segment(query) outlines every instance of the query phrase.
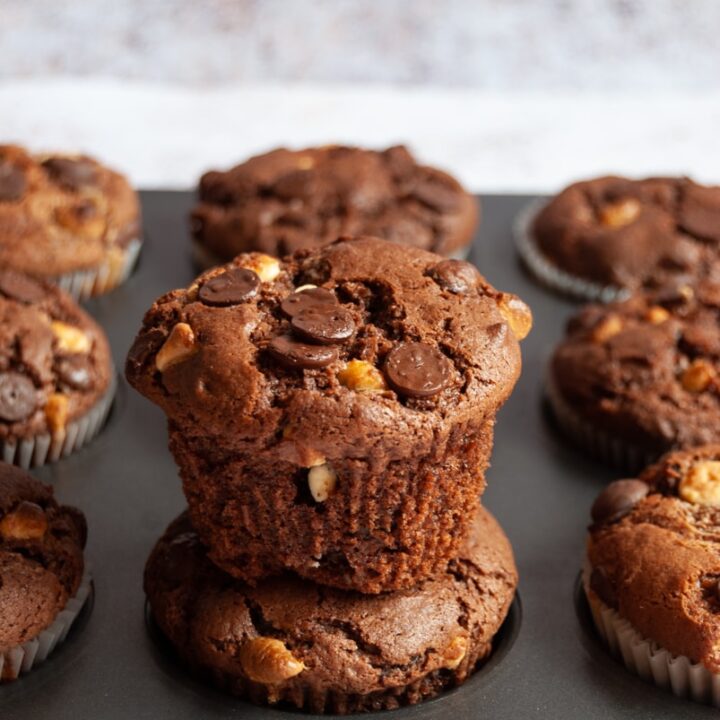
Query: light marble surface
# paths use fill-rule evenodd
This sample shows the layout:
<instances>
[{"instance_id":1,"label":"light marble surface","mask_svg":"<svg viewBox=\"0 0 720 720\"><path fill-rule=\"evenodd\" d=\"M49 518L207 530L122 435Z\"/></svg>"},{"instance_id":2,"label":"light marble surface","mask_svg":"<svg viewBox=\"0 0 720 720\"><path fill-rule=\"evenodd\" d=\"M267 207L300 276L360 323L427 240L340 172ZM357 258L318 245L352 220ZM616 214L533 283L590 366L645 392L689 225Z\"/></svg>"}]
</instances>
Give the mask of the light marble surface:
<instances>
[{"instance_id":1,"label":"light marble surface","mask_svg":"<svg viewBox=\"0 0 720 720\"><path fill-rule=\"evenodd\" d=\"M359 85L314 86L310 85L232 86L208 89L104 80L53 79L0 82L0 138L40 149L82 149L127 172L139 187L192 187L203 170L226 167L252 154L282 144L294 146L343 142L379 147L406 141L424 161L449 169L475 191L551 191L573 179L608 172L636 175L659 174L689 174L702 181L720 183L720 91L706 92L625 94L500 92L457 89L379 87Z\"/></svg>"}]
</instances>

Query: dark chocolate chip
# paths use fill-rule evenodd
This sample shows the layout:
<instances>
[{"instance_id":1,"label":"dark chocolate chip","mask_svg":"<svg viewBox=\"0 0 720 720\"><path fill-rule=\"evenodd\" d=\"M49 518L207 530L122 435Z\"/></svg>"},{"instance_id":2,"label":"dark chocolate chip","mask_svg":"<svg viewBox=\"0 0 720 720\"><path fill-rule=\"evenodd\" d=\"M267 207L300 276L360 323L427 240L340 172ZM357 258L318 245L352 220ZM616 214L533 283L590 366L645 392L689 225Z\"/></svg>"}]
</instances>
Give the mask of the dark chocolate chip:
<instances>
[{"instance_id":1,"label":"dark chocolate chip","mask_svg":"<svg viewBox=\"0 0 720 720\"><path fill-rule=\"evenodd\" d=\"M156 352L165 340L166 336L161 330L154 328L137 336L128 353L126 364L128 369L138 369L142 367L147 359Z\"/></svg>"},{"instance_id":2,"label":"dark chocolate chip","mask_svg":"<svg viewBox=\"0 0 720 720\"><path fill-rule=\"evenodd\" d=\"M609 484L596 499L591 509L591 515L593 522L598 524L612 522L620 519L631 511L635 505L649 493L649 487L645 482L635 479L616 480Z\"/></svg>"},{"instance_id":3,"label":"dark chocolate chip","mask_svg":"<svg viewBox=\"0 0 720 720\"><path fill-rule=\"evenodd\" d=\"M0 161L0 202L9 202L19 200L23 195L27 185L26 177L21 169L7 161Z\"/></svg>"},{"instance_id":4,"label":"dark chocolate chip","mask_svg":"<svg viewBox=\"0 0 720 720\"><path fill-rule=\"evenodd\" d=\"M85 391L92 387L92 381L91 366L88 358L84 355L76 354L60 358L56 364L56 371L61 382L73 389Z\"/></svg>"},{"instance_id":5,"label":"dark chocolate chip","mask_svg":"<svg viewBox=\"0 0 720 720\"><path fill-rule=\"evenodd\" d=\"M316 311L320 312L337 308L339 304L336 296L332 291L322 288L313 288L295 292L283 299L281 303L281 308L284 313L291 318L300 313L308 311Z\"/></svg>"},{"instance_id":6,"label":"dark chocolate chip","mask_svg":"<svg viewBox=\"0 0 720 720\"><path fill-rule=\"evenodd\" d=\"M230 306L242 303L250 299L256 295L261 282L257 274L252 270L245 268L234 268L212 278L204 283L198 292L198 296L203 304L211 306Z\"/></svg>"},{"instance_id":7,"label":"dark chocolate chip","mask_svg":"<svg viewBox=\"0 0 720 720\"><path fill-rule=\"evenodd\" d=\"M590 587L606 605L612 608L617 608L617 594L614 587L608 578L605 572L600 568L593 568L591 573L590 582Z\"/></svg>"},{"instance_id":8,"label":"dark chocolate chip","mask_svg":"<svg viewBox=\"0 0 720 720\"><path fill-rule=\"evenodd\" d=\"M37 397L34 385L28 377L18 372L9 371L0 374L0 419L9 422L16 422L26 419L34 412L37 406Z\"/></svg>"},{"instance_id":9,"label":"dark chocolate chip","mask_svg":"<svg viewBox=\"0 0 720 720\"><path fill-rule=\"evenodd\" d=\"M428 274L439 286L455 294L466 294L477 288L480 282L480 276L478 270L470 263L465 261L453 259L448 259L442 261L431 267Z\"/></svg>"},{"instance_id":10,"label":"dark chocolate chip","mask_svg":"<svg viewBox=\"0 0 720 720\"><path fill-rule=\"evenodd\" d=\"M54 182L71 190L77 190L84 186L96 184L97 178L97 168L92 162L82 159L74 159L62 157L52 157L45 160L42 164L47 171L49 176Z\"/></svg>"},{"instance_id":11,"label":"dark chocolate chip","mask_svg":"<svg viewBox=\"0 0 720 720\"><path fill-rule=\"evenodd\" d=\"M415 184L412 190L412 196L428 208L439 213L448 212L452 212L458 209L460 202L460 195L458 191L448 185L446 180L440 176L432 175L421 179Z\"/></svg>"},{"instance_id":12,"label":"dark chocolate chip","mask_svg":"<svg viewBox=\"0 0 720 720\"><path fill-rule=\"evenodd\" d=\"M384 372L391 386L400 394L412 397L426 397L434 395L441 391L448 383L451 372L451 364L447 357L434 347L420 342L410 342L396 346L389 354L385 363Z\"/></svg>"},{"instance_id":13,"label":"dark chocolate chip","mask_svg":"<svg viewBox=\"0 0 720 720\"><path fill-rule=\"evenodd\" d=\"M37 302L45 297L47 293L41 284L30 278L21 274L6 270L0 272L0 292L7 297L25 303Z\"/></svg>"},{"instance_id":14,"label":"dark chocolate chip","mask_svg":"<svg viewBox=\"0 0 720 720\"><path fill-rule=\"evenodd\" d=\"M283 335L275 338L270 343L269 350L274 357L287 367L303 369L310 369L321 368L329 365L338 359L338 352L335 347L305 344L297 341L289 335Z\"/></svg>"},{"instance_id":15,"label":"dark chocolate chip","mask_svg":"<svg viewBox=\"0 0 720 720\"><path fill-rule=\"evenodd\" d=\"M294 315L291 320L291 326L294 332L302 338L312 342L326 345L340 343L349 339L353 334L355 327L352 314L343 308L338 306L333 308L307 309Z\"/></svg>"}]
</instances>

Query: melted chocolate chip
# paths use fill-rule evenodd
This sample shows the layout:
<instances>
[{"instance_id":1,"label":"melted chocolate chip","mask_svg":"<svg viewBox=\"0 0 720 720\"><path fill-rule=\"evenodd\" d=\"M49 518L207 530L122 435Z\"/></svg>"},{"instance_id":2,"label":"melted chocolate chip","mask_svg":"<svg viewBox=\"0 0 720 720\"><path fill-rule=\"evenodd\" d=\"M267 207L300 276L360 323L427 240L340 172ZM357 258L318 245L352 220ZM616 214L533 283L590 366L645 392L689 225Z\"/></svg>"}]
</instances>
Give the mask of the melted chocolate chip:
<instances>
[{"instance_id":1,"label":"melted chocolate chip","mask_svg":"<svg viewBox=\"0 0 720 720\"><path fill-rule=\"evenodd\" d=\"M306 369L313 369L325 367L338 359L338 350L334 347L307 344L297 341L289 335L283 335L273 339L269 345L269 349L272 355L285 366L293 368Z\"/></svg>"},{"instance_id":2,"label":"melted chocolate chip","mask_svg":"<svg viewBox=\"0 0 720 720\"><path fill-rule=\"evenodd\" d=\"M243 303L256 295L261 282L257 274L252 270L245 268L236 268L227 271L222 274L212 278L204 283L198 292L198 296L203 304L211 306L230 306Z\"/></svg>"},{"instance_id":3,"label":"melted chocolate chip","mask_svg":"<svg viewBox=\"0 0 720 720\"><path fill-rule=\"evenodd\" d=\"M46 292L42 286L34 280L24 275L5 270L0 272L0 292L7 297L25 303L38 302L46 296Z\"/></svg>"},{"instance_id":4,"label":"melted chocolate chip","mask_svg":"<svg viewBox=\"0 0 720 720\"><path fill-rule=\"evenodd\" d=\"M94 185L97 179L97 170L94 164L87 160L81 159L75 159L60 157L51 157L42 163L48 174L54 182L71 190L77 190L86 185Z\"/></svg>"},{"instance_id":5,"label":"melted chocolate chip","mask_svg":"<svg viewBox=\"0 0 720 720\"><path fill-rule=\"evenodd\" d=\"M91 366L87 357L82 355L71 355L59 359L56 364L56 371L61 382L73 389L84 391L92 387L92 381Z\"/></svg>"},{"instance_id":6,"label":"melted chocolate chip","mask_svg":"<svg viewBox=\"0 0 720 720\"><path fill-rule=\"evenodd\" d=\"M396 346L389 354L384 367L384 371L389 383L398 393L411 397L426 397L434 395L441 391L448 383L451 371L451 363L437 348L420 342L410 342Z\"/></svg>"},{"instance_id":7,"label":"melted chocolate chip","mask_svg":"<svg viewBox=\"0 0 720 720\"><path fill-rule=\"evenodd\" d=\"M9 422L15 422L23 420L29 417L37 407L37 399L34 385L28 377L17 372L9 371L0 374L0 419Z\"/></svg>"},{"instance_id":8,"label":"melted chocolate chip","mask_svg":"<svg viewBox=\"0 0 720 720\"><path fill-rule=\"evenodd\" d=\"M453 259L448 259L438 263L431 267L428 274L440 287L456 294L466 294L478 287L480 280L480 276L477 270L472 264L465 261Z\"/></svg>"},{"instance_id":9,"label":"melted chocolate chip","mask_svg":"<svg viewBox=\"0 0 720 720\"><path fill-rule=\"evenodd\" d=\"M21 169L7 161L0 161L0 202L7 202L16 201L20 199L24 193L27 185L25 176Z\"/></svg>"},{"instance_id":10,"label":"melted chocolate chip","mask_svg":"<svg viewBox=\"0 0 720 720\"><path fill-rule=\"evenodd\" d=\"M165 340L166 336L161 330L154 328L146 332L137 336L128 353L126 364L128 368L138 369L142 367L147 359L156 352Z\"/></svg>"},{"instance_id":11,"label":"melted chocolate chip","mask_svg":"<svg viewBox=\"0 0 720 720\"><path fill-rule=\"evenodd\" d=\"M613 608L617 608L617 594L614 587L603 570L599 568L593 568L591 573L590 582L590 587L606 605Z\"/></svg>"},{"instance_id":12,"label":"melted chocolate chip","mask_svg":"<svg viewBox=\"0 0 720 720\"><path fill-rule=\"evenodd\" d=\"M413 197L430 209L438 213L451 212L457 210L460 203L459 191L448 185L446 181L439 176L429 176L419 180L413 188L412 193Z\"/></svg>"},{"instance_id":13,"label":"melted chocolate chip","mask_svg":"<svg viewBox=\"0 0 720 720\"><path fill-rule=\"evenodd\" d=\"M617 521L630 512L636 504L648 494L650 488L645 482L633 479L615 481L609 484L596 499L591 509L591 515L593 522L598 524Z\"/></svg>"},{"instance_id":14,"label":"melted chocolate chip","mask_svg":"<svg viewBox=\"0 0 720 720\"><path fill-rule=\"evenodd\" d=\"M294 332L301 337L312 342L326 345L331 344L341 343L349 339L353 334L355 328L352 316L347 310L339 306L334 308L307 309L294 315L291 320L291 326Z\"/></svg>"},{"instance_id":15,"label":"melted chocolate chip","mask_svg":"<svg viewBox=\"0 0 720 720\"><path fill-rule=\"evenodd\" d=\"M291 318L300 313L311 311L321 312L337 308L339 304L336 296L332 291L322 288L313 288L293 293L282 300L281 308L284 313Z\"/></svg>"}]
</instances>

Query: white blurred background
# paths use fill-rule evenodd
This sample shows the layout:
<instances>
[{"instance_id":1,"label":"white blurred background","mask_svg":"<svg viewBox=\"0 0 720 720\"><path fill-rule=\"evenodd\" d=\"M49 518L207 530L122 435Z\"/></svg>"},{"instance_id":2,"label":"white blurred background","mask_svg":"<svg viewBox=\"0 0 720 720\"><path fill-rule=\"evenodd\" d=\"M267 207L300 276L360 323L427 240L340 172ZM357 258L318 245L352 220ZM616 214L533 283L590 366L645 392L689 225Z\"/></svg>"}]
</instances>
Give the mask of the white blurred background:
<instances>
[{"instance_id":1,"label":"white blurred background","mask_svg":"<svg viewBox=\"0 0 720 720\"><path fill-rule=\"evenodd\" d=\"M716 0L387 0L145 0L0 0L0 140L22 142L37 148L81 148L125 170L142 187L189 187L207 167L223 167L275 145L347 142L378 146L405 141L425 160L452 170L477 191L549 191L574 178L610 171L632 174L685 173L708 182L720 182L720 2Z\"/></svg>"}]
</instances>

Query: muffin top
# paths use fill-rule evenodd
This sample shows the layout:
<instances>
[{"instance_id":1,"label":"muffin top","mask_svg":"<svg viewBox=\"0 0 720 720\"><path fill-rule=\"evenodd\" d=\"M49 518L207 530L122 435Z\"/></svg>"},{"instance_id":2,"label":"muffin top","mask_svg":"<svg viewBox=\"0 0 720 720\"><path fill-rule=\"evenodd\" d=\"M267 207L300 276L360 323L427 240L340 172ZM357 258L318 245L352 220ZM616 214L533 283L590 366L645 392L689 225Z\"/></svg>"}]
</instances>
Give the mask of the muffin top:
<instances>
[{"instance_id":1,"label":"muffin top","mask_svg":"<svg viewBox=\"0 0 720 720\"><path fill-rule=\"evenodd\" d=\"M509 395L521 368L518 338L527 334L531 321L529 309L517 297L494 290L471 264L373 238L346 238L320 249L301 251L280 261L257 254L243 254L230 263L201 275L189 289L173 291L159 298L145 316L143 326L128 356L126 371L130 384L163 408L170 419L186 434L217 438L237 451L271 451L308 468L321 457L368 457L369 451L407 456L407 452L439 442L456 423L476 423L493 414Z\"/></svg>"},{"instance_id":2,"label":"muffin top","mask_svg":"<svg viewBox=\"0 0 720 720\"><path fill-rule=\"evenodd\" d=\"M701 186L686 178L656 178L636 180L610 176L572 184L551 200L540 212L534 222L533 233L540 250L553 263L570 274L605 285L632 290L644 286L662 284L675 277L706 272L718 273L717 261L720 250L720 187Z\"/></svg>"},{"instance_id":3,"label":"muffin top","mask_svg":"<svg viewBox=\"0 0 720 720\"><path fill-rule=\"evenodd\" d=\"M16 467L0 462L0 653L30 640L49 625L78 589L84 571L83 550L86 538L86 524L83 514L74 508L58 505L50 488Z\"/></svg>"},{"instance_id":4,"label":"muffin top","mask_svg":"<svg viewBox=\"0 0 720 720\"><path fill-rule=\"evenodd\" d=\"M456 671L463 676L472 671L475 661L490 652L490 643L505 618L515 592L517 575L511 547L501 528L489 513L481 508L458 558L438 577L413 589L373 596L327 588L287 575L250 587L223 574L208 559L185 514L172 523L151 554L145 572L145 584L155 620L185 659L197 666L212 668L230 678L243 678L271 688L275 700L298 695L297 688L311 689L310 697L321 698L334 694L361 695L403 687L435 671Z\"/></svg>"},{"instance_id":5,"label":"muffin top","mask_svg":"<svg viewBox=\"0 0 720 720\"><path fill-rule=\"evenodd\" d=\"M105 261L119 260L129 242L140 237L139 199L124 177L85 155L31 154L19 146L0 145L0 267L13 269L40 278L50 278L80 270L92 268Z\"/></svg>"},{"instance_id":6,"label":"muffin top","mask_svg":"<svg viewBox=\"0 0 720 720\"><path fill-rule=\"evenodd\" d=\"M620 303L587 306L569 320L566 337L556 349L551 362L550 382L574 410L601 429L643 446L650 451L664 451L676 446L686 447L720 440L720 390L717 373L720 356L720 286L707 280L694 286L669 286L656 291L640 294Z\"/></svg>"},{"instance_id":7,"label":"muffin top","mask_svg":"<svg viewBox=\"0 0 720 720\"><path fill-rule=\"evenodd\" d=\"M602 492L593 505L588 550L591 571L590 588L605 604L615 609L641 633L676 655L684 655L715 672L720 671L720 445L710 445L688 450L669 453L635 479L621 480L611 484Z\"/></svg>"},{"instance_id":8,"label":"muffin top","mask_svg":"<svg viewBox=\"0 0 720 720\"><path fill-rule=\"evenodd\" d=\"M221 263L241 252L258 251L277 256L330 243L342 235L373 235L447 255L470 242L478 221L478 204L452 177L434 168L419 165L405 147L397 146L381 152L349 147L328 146L297 151L279 149L252 158L226 172L208 172L200 179L199 202L192 215L191 223L195 240Z\"/></svg>"},{"instance_id":9,"label":"muffin top","mask_svg":"<svg viewBox=\"0 0 720 720\"><path fill-rule=\"evenodd\" d=\"M66 425L86 413L108 389L112 370L109 346L102 330L68 295L51 285L8 270L0 270L0 439L21 439L48 432L61 433Z\"/></svg>"}]
</instances>

